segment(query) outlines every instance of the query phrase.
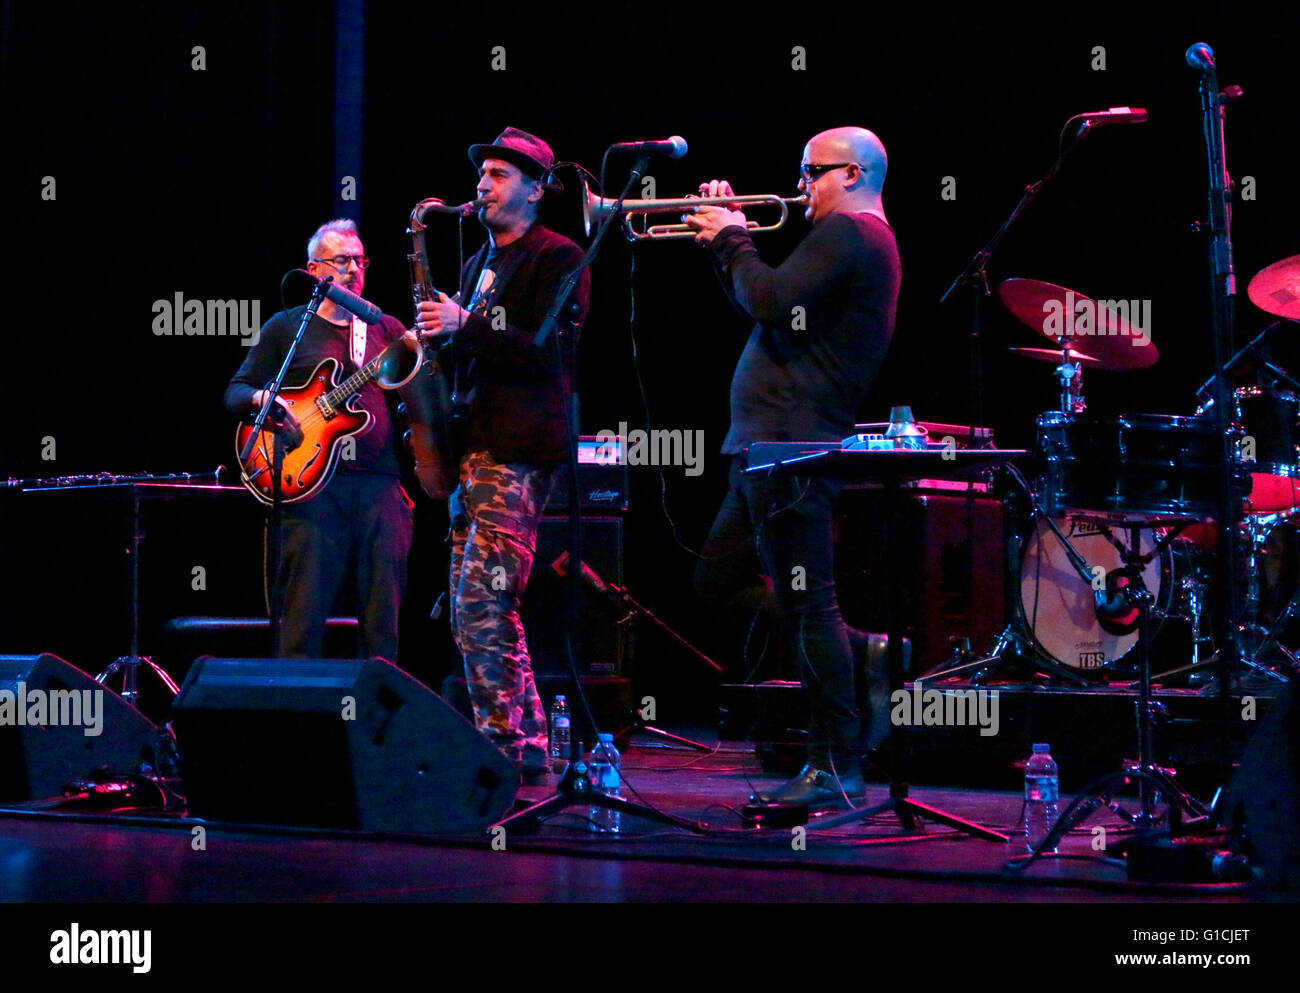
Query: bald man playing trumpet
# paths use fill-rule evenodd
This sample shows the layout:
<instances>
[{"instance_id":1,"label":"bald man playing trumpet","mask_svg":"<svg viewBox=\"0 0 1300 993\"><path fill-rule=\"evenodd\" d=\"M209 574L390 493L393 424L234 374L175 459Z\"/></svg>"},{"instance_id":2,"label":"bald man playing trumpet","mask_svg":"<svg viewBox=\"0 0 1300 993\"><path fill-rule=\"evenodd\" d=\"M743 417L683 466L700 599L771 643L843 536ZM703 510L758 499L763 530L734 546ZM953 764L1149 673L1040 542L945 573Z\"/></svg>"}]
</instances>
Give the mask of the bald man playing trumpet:
<instances>
[{"instance_id":1,"label":"bald man playing trumpet","mask_svg":"<svg viewBox=\"0 0 1300 993\"><path fill-rule=\"evenodd\" d=\"M786 476L768 479L744 477L746 447L758 441L839 441L853 433L857 413L884 359L893 333L901 273L895 238L885 214L881 194L888 164L884 146L870 130L847 126L816 134L803 149L798 187L808 198L805 216L814 227L786 261L774 268L760 260L741 210L704 205L682 219L709 252L730 298L756 322L734 373L730 396L731 424L721 452L732 456L729 488L696 569L695 586L702 600L718 605L742 603L766 586L760 577L769 576L780 625L799 663L810 706L808 763L795 779L757 799L834 807L862 794L865 755L888 734L888 685L880 662L872 660L870 687L855 686L855 655L866 662L868 635L846 627L839 608L834 578L831 514L842 484L835 480ZM728 182L715 180L700 189L709 199L734 195Z\"/></svg>"}]
</instances>

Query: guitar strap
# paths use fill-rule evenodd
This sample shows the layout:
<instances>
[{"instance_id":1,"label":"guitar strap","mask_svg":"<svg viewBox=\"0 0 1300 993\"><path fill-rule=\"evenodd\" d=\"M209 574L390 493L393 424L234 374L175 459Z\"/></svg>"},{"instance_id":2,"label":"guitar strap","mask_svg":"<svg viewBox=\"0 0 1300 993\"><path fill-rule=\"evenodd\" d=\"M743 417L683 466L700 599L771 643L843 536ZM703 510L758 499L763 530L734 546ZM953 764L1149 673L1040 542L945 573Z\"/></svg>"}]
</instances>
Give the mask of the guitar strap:
<instances>
[{"instance_id":1,"label":"guitar strap","mask_svg":"<svg viewBox=\"0 0 1300 993\"><path fill-rule=\"evenodd\" d=\"M365 354L367 339L367 325L358 316L353 316L351 320L351 357L355 368L360 369L365 363Z\"/></svg>"}]
</instances>

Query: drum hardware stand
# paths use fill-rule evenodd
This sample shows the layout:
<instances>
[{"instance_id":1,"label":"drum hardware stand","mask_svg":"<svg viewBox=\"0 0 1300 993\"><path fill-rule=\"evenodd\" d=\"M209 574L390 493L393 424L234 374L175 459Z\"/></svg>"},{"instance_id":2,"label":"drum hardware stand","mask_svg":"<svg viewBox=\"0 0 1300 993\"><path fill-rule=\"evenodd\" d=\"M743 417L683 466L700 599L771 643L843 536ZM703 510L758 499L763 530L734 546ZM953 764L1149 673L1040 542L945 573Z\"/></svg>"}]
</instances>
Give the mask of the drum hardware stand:
<instances>
[{"instance_id":1,"label":"drum hardware stand","mask_svg":"<svg viewBox=\"0 0 1300 993\"><path fill-rule=\"evenodd\" d=\"M1183 673L1196 674L1218 665L1218 651L1211 652L1208 659L1202 660L1201 656L1202 646L1214 644L1212 636L1205 633L1203 629L1205 584L1193 576L1180 582L1180 588L1185 593L1189 615L1171 614L1166 615L1172 619L1186 620L1190 626L1192 645L1192 660L1190 664L1151 676L1152 680L1158 682Z\"/></svg>"},{"instance_id":2,"label":"drum hardware stand","mask_svg":"<svg viewBox=\"0 0 1300 993\"><path fill-rule=\"evenodd\" d=\"M1259 622L1260 602L1259 565L1264 553L1263 548L1272 527L1281 522L1282 515L1249 515L1241 526L1249 545L1249 561L1246 597L1242 621L1238 629L1241 634L1263 632L1264 638L1250 651L1243 649L1239 658L1243 664L1285 683L1291 679L1262 660L1270 646L1274 646L1292 669L1292 676L1300 672L1300 659L1278 640L1300 607L1300 589L1296 592L1271 627L1265 630Z\"/></svg>"}]
</instances>

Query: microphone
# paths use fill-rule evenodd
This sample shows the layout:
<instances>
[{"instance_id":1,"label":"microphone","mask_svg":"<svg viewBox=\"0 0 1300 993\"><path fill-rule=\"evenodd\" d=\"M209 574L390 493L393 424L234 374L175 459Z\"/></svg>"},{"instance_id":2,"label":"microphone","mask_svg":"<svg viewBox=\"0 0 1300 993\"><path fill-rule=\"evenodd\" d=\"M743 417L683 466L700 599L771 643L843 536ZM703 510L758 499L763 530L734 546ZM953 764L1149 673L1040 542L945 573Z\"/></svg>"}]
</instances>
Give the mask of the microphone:
<instances>
[{"instance_id":1,"label":"microphone","mask_svg":"<svg viewBox=\"0 0 1300 993\"><path fill-rule=\"evenodd\" d=\"M610 146L611 149L631 150L643 154L654 154L663 155L671 159L679 159L687 154L688 148L686 140L680 136L676 135L664 140L654 141L637 141L616 143Z\"/></svg>"},{"instance_id":2,"label":"microphone","mask_svg":"<svg viewBox=\"0 0 1300 993\"><path fill-rule=\"evenodd\" d=\"M1145 123L1148 118L1145 108L1131 108L1126 106L1114 107L1102 111L1086 112L1076 117L1083 119L1083 123L1092 127L1116 124L1134 124Z\"/></svg>"},{"instance_id":3,"label":"microphone","mask_svg":"<svg viewBox=\"0 0 1300 993\"><path fill-rule=\"evenodd\" d=\"M1215 62L1213 50L1207 44L1199 42L1190 46L1185 53L1185 59L1190 67L1202 71L1207 71L1215 68Z\"/></svg>"},{"instance_id":4,"label":"microphone","mask_svg":"<svg viewBox=\"0 0 1300 993\"><path fill-rule=\"evenodd\" d=\"M374 304L334 283L333 278L319 279L305 270L297 269L318 285L323 285L325 296L339 307L360 318L368 324L378 324L383 316L382 311Z\"/></svg>"},{"instance_id":5,"label":"microphone","mask_svg":"<svg viewBox=\"0 0 1300 993\"><path fill-rule=\"evenodd\" d=\"M583 561L581 578L590 588L603 595L608 595L618 592L617 587L612 589L587 563ZM566 550L552 562L550 567L557 576L565 579L568 575L569 552Z\"/></svg>"}]
</instances>

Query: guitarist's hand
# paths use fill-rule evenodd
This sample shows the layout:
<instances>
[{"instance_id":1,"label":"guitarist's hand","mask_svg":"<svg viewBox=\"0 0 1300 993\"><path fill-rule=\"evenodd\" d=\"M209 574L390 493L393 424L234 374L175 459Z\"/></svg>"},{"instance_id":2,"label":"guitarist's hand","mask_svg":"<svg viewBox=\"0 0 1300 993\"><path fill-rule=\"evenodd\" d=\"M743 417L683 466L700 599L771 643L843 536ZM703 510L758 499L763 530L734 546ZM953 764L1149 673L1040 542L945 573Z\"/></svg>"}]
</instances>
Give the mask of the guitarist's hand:
<instances>
[{"instance_id":1,"label":"guitarist's hand","mask_svg":"<svg viewBox=\"0 0 1300 993\"><path fill-rule=\"evenodd\" d=\"M437 301L422 301L417 305L415 329L424 344L440 344L446 341L463 325L468 312L440 292Z\"/></svg>"},{"instance_id":2,"label":"guitarist's hand","mask_svg":"<svg viewBox=\"0 0 1300 993\"><path fill-rule=\"evenodd\" d=\"M271 428L284 436L286 452L291 452L301 445L304 439L303 430L281 397L277 395L276 400L279 411L269 414L267 420L278 426ZM259 389L254 395L253 400L256 408L259 412L266 402L267 392Z\"/></svg>"}]
</instances>

